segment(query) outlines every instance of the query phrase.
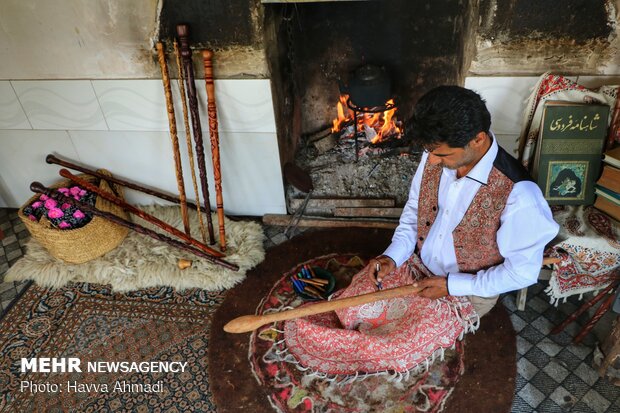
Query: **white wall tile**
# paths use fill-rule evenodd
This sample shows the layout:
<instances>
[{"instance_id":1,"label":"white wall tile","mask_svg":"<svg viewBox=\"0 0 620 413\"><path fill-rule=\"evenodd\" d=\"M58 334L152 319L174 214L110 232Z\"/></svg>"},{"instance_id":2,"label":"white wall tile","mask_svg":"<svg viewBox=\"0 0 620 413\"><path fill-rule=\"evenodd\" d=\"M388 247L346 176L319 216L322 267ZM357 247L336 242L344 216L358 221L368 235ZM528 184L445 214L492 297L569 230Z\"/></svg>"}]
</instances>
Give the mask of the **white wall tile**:
<instances>
[{"instance_id":1,"label":"white wall tile","mask_svg":"<svg viewBox=\"0 0 620 413\"><path fill-rule=\"evenodd\" d=\"M143 80L106 80L92 81L95 92L110 130L123 131L132 131L136 130L149 131L169 131L169 126L162 80ZM177 92L175 109L178 119L182 125L182 110L180 100Z\"/></svg>"},{"instance_id":2,"label":"white wall tile","mask_svg":"<svg viewBox=\"0 0 620 413\"><path fill-rule=\"evenodd\" d=\"M255 133L251 134L221 132L220 137L220 145L223 195L225 211L230 214L261 215L268 213L285 213L284 193L277 144L276 134ZM69 131L70 135L81 160L91 168L104 168L121 177L175 195L179 193L175 175L175 170L171 144L168 132L116 132ZM180 133L179 139L187 198L195 201L184 134ZM206 139L205 156L210 195L210 203L213 210L215 205L215 192L211 160L210 145ZM127 200L133 204L166 203L158 199L135 191L126 191Z\"/></svg>"},{"instance_id":3,"label":"white wall tile","mask_svg":"<svg viewBox=\"0 0 620 413\"><path fill-rule=\"evenodd\" d=\"M223 194L225 210L244 215L263 215L267 213L286 213L286 207L276 133L247 133L225 132L220 134L220 145Z\"/></svg>"},{"instance_id":4,"label":"white wall tile","mask_svg":"<svg viewBox=\"0 0 620 413\"><path fill-rule=\"evenodd\" d=\"M62 179L58 174L59 167L55 165L50 165L45 162L46 155L50 153L78 160L77 154L66 131L22 130L0 130L0 189L2 197L9 207L19 207L35 194L29 190L29 186L32 181L38 181L46 185L56 182Z\"/></svg>"},{"instance_id":5,"label":"white wall tile","mask_svg":"<svg viewBox=\"0 0 620 413\"><path fill-rule=\"evenodd\" d=\"M218 116L218 131L243 132L256 132L275 133L276 129L270 84L270 79L252 79L248 80L234 79L216 79L214 83L216 104ZM204 80L197 80L196 85L203 131L208 137L208 121L206 89Z\"/></svg>"},{"instance_id":6,"label":"white wall tile","mask_svg":"<svg viewBox=\"0 0 620 413\"><path fill-rule=\"evenodd\" d=\"M467 77L465 81L465 87L473 90L480 94L485 101L491 115L492 129L495 133L500 135L509 134L520 134L523 112L530 94L540 77Z\"/></svg>"},{"instance_id":7,"label":"white wall tile","mask_svg":"<svg viewBox=\"0 0 620 413\"><path fill-rule=\"evenodd\" d=\"M90 81L86 80L67 80L49 81L44 80L40 81L11 81L20 102L31 124L34 129L90 130L108 130L107 126Z\"/></svg>"},{"instance_id":8,"label":"white wall tile","mask_svg":"<svg viewBox=\"0 0 620 413\"><path fill-rule=\"evenodd\" d=\"M32 129L25 114L9 81L0 81L0 129Z\"/></svg>"},{"instance_id":9,"label":"white wall tile","mask_svg":"<svg viewBox=\"0 0 620 413\"><path fill-rule=\"evenodd\" d=\"M68 131L78 154L84 165L92 169L103 168L124 179L132 180L137 183L173 193L177 193L172 160L172 154L169 136L168 132L158 131L125 132L115 131ZM127 200L131 203L139 204L162 203L157 199L147 195L132 191L127 193Z\"/></svg>"}]
</instances>

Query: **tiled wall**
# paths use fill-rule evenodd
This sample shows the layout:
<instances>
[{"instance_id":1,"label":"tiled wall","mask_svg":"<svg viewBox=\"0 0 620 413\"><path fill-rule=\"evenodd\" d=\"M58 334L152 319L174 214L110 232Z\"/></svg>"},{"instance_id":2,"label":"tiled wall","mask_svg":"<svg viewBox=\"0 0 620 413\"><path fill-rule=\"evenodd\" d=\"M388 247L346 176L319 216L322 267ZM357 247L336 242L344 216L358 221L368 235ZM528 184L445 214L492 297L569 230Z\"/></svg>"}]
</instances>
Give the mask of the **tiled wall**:
<instances>
[{"instance_id":1,"label":"tiled wall","mask_svg":"<svg viewBox=\"0 0 620 413\"><path fill-rule=\"evenodd\" d=\"M93 167L102 167L121 177L178 195L163 87L161 80L41 80L37 81L0 81L0 207L18 207L32 195L28 187L35 179L47 185L59 179L57 165L47 165L44 160L47 153L51 153ZM221 164L225 210L232 214L257 215L286 212L270 86L269 80L215 80L219 124ZM180 97L177 83L173 82L177 126L188 198L193 199ZM211 205L215 205L215 192L213 186L205 87L204 82L196 81L210 184ZM127 197L132 204L143 204L161 201L136 192L128 192Z\"/></svg>"}]
</instances>

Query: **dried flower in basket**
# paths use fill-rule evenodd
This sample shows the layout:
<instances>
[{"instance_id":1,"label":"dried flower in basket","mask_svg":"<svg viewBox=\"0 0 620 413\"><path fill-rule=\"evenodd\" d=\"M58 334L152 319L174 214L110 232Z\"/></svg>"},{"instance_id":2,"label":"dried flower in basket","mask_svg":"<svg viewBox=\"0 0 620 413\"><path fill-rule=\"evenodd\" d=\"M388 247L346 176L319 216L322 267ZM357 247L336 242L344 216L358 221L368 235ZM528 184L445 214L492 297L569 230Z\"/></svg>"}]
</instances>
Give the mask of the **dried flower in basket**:
<instances>
[{"instance_id":1,"label":"dried flower in basket","mask_svg":"<svg viewBox=\"0 0 620 413\"><path fill-rule=\"evenodd\" d=\"M75 229L83 227L92 220L92 215L86 212L81 211L78 207L74 206L69 203L59 203L55 200L43 194L30 205L24 208L23 212L31 221L39 221L43 215L49 220L53 227L61 229ZM69 197L86 204L94 207L96 199L96 194L85 190L78 186L62 187L57 190L65 196Z\"/></svg>"}]
</instances>

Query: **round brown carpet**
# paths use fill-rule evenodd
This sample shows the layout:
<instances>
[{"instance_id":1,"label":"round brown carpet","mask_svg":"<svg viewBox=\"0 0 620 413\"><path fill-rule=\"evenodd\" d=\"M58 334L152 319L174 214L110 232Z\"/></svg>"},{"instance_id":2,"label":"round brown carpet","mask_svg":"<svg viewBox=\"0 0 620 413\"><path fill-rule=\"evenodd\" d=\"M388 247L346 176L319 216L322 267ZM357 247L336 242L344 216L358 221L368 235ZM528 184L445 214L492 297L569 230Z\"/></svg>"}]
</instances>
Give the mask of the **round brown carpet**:
<instances>
[{"instance_id":1,"label":"round brown carpet","mask_svg":"<svg viewBox=\"0 0 620 413\"><path fill-rule=\"evenodd\" d=\"M393 231L386 230L352 228L315 231L310 231L268 251L265 261L249 273L245 281L230 291L214 316L212 323L209 350L209 374L211 386L218 412L269 412L274 410L268 400L269 389L261 388L251 372L248 358L249 334L228 334L223 331L223 325L235 317L254 313L259 303L282 274L298 263L316 257L332 253L353 253L365 257L370 257L381 253L389 243ZM480 329L473 335L468 335L465 340L465 372L456 386L443 412L481 411L510 412L514 393L516 372L516 347L515 334L507 313L501 306L497 306L494 310L482 319ZM339 289L345 285L336 285Z\"/></svg>"}]
</instances>

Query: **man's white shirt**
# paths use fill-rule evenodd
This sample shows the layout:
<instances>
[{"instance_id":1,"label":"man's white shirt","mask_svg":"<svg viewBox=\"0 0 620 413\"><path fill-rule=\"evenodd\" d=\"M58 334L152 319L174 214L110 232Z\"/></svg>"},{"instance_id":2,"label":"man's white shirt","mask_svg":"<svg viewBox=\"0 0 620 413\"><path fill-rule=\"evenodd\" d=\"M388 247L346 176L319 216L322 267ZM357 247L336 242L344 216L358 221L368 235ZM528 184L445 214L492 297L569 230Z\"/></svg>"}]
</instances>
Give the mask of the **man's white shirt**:
<instances>
[{"instance_id":1,"label":"man's white shirt","mask_svg":"<svg viewBox=\"0 0 620 413\"><path fill-rule=\"evenodd\" d=\"M533 181L522 181L514 184L500 218L501 224L496 237L499 252L506 259L502 264L471 274L459 272L454 246L452 232L460 223L480 187L486 184L498 151L496 140L491 132L492 144L488 151L466 176L457 179L456 170L443 168L438 193L438 214L423 245L420 255L423 262L434 275L448 276L448 289L450 294L456 296L471 295L489 297L505 292L520 289L535 283L541 268L544 246L558 234L559 226L553 219L551 211L538 186ZM395 261L397 267L403 264L414 251L417 239L418 198L424 168L429 154L424 153L412 182L408 199L390 245L384 253Z\"/></svg>"}]
</instances>

